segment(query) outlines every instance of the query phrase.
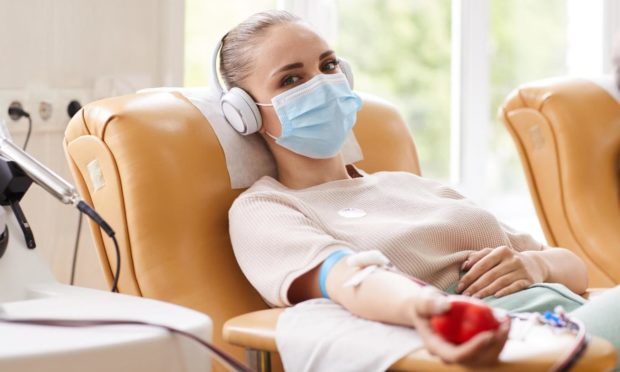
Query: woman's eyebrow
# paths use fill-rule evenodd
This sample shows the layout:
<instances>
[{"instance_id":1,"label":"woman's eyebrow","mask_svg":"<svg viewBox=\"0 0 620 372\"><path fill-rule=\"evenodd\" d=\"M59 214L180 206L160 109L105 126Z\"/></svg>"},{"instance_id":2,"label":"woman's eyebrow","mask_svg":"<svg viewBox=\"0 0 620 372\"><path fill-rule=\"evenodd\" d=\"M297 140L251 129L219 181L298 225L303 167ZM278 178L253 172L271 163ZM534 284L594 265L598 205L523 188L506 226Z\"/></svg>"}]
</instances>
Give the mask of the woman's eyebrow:
<instances>
[{"instance_id":1,"label":"woman's eyebrow","mask_svg":"<svg viewBox=\"0 0 620 372\"><path fill-rule=\"evenodd\" d=\"M289 64L282 67L272 73L271 76L273 76L281 72L297 68L301 68L305 65L304 64L300 62L296 62L296 63ZM335 53L334 52L333 50L328 50L324 52L319 56L319 60L321 60L328 56Z\"/></svg>"},{"instance_id":2,"label":"woman's eyebrow","mask_svg":"<svg viewBox=\"0 0 620 372\"><path fill-rule=\"evenodd\" d=\"M305 65L303 63L299 62L295 63L294 63L286 65L280 68L271 74L272 77L278 73L289 70L297 68L301 68Z\"/></svg>"},{"instance_id":3,"label":"woman's eyebrow","mask_svg":"<svg viewBox=\"0 0 620 372\"><path fill-rule=\"evenodd\" d=\"M334 51L332 50L328 50L324 52L319 56L319 60L321 60L326 57L332 54L334 54Z\"/></svg>"}]
</instances>

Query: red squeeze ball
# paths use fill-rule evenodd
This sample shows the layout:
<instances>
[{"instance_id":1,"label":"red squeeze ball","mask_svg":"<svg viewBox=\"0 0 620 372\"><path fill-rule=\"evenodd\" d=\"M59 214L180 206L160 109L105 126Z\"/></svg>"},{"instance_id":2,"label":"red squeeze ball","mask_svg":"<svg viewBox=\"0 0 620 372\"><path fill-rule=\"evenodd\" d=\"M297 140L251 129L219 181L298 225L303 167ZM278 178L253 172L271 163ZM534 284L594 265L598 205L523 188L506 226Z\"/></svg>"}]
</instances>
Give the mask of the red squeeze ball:
<instances>
[{"instance_id":1,"label":"red squeeze ball","mask_svg":"<svg viewBox=\"0 0 620 372\"><path fill-rule=\"evenodd\" d=\"M434 331L438 333L446 340L454 344L462 344L481 332L489 330L495 330L499 328L500 324L493 314L492 309L486 305L464 300L450 300L450 310L442 314L432 316L431 321L431 325Z\"/></svg>"}]
</instances>

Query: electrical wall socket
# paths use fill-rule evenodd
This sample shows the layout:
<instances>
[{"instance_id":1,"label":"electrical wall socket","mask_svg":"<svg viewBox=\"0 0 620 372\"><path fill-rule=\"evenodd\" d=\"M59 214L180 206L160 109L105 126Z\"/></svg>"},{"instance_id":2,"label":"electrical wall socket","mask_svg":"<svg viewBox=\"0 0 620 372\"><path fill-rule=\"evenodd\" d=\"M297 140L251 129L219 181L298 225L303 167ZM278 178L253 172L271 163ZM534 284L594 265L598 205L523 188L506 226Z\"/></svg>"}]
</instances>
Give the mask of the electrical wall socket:
<instances>
[{"instance_id":1,"label":"electrical wall socket","mask_svg":"<svg viewBox=\"0 0 620 372\"><path fill-rule=\"evenodd\" d=\"M0 118L4 119L7 124L7 127L10 129L14 128L21 124L12 120L8 114L8 108L12 102L17 101L21 104L23 109L29 112L31 112L32 109L27 91L23 90L17 90L14 89L10 90L0 90Z\"/></svg>"},{"instance_id":2,"label":"electrical wall socket","mask_svg":"<svg viewBox=\"0 0 620 372\"><path fill-rule=\"evenodd\" d=\"M39 104L38 109L38 113L40 118L45 121L49 120L52 116L53 112L53 105L51 102L47 101L40 101Z\"/></svg>"},{"instance_id":3,"label":"electrical wall socket","mask_svg":"<svg viewBox=\"0 0 620 372\"><path fill-rule=\"evenodd\" d=\"M83 106L92 101L92 89L63 89L57 91L57 103L55 108L60 114L63 118L64 123L62 123L63 128L67 124L70 119L67 110L68 105L72 100L76 100Z\"/></svg>"},{"instance_id":4,"label":"electrical wall socket","mask_svg":"<svg viewBox=\"0 0 620 372\"><path fill-rule=\"evenodd\" d=\"M8 115L8 109L11 102L18 101L22 104L23 109L30 113L33 121L33 131L42 128L64 130L70 119L67 112L67 107L72 100L77 100L81 105L85 105L92 100L92 89L51 89L43 87L33 87L26 89L10 89L0 90L0 117L6 121L8 127L11 131L25 129L23 119L16 122L10 119Z\"/></svg>"},{"instance_id":5,"label":"electrical wall socket","mask_svg":"<svg viewBox=\"0 0 620 372\"><path fill-rule=\"evenodd\" d=\"M22 114L14 112L15 108L16 109L23 111L23 107L20 101L14 101L9 104L9 109L8 107L9 112L8 114L11 119L11 120L16 121L20 119Z\"/></svg>"}]
</instances>

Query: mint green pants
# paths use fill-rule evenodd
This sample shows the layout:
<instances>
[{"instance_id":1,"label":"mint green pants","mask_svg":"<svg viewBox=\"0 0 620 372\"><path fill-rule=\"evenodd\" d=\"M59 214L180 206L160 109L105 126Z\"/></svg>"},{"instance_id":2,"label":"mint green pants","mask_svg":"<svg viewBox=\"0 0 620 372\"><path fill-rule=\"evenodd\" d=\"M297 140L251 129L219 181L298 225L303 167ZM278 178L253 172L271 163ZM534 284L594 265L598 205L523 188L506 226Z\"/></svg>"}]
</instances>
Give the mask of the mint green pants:
<instances>
[{"instance_id":1,"label":"mint green pants","mask_svg":"<svg viewBox=\"0 0 620 372\"><path fill-rule=\"evenodd\" d=\"M571 291L562 284L552 283L535 284L528 288L512 294L499 298L492 296L487 297L482 300L490 306L516 312L538 312L553 311L556 306L560 305L573 316L584 323L589 334L598 336L607 340L614 345L616 351L620 356L620 285L609 289L590 300L586 300ZM447 291L453 294L456 284ZM615 371L620 371L620 364L617 364Z\"/></svg>"}]
</instances>

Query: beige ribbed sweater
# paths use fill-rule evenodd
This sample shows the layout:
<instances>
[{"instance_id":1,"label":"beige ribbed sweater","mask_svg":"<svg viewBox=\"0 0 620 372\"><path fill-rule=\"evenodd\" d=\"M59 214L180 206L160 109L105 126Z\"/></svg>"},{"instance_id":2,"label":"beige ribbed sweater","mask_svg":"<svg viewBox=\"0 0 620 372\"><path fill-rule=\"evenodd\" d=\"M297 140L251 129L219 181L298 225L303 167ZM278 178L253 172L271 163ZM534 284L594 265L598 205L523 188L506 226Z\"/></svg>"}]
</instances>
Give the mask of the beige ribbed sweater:
<instances>
[{"instance_id":1,"label":"beige ribbed sweater","mask_svg":"<svg viewBox=\"0 0 620 372\"><path fill-rule=\"evenodd\" d=\"M477 206L449 187L407 172L381 172L370 174L360 171L363 177L333 181L300 190L288 189L270 176L263 177L236 199L229 212L230 233L235 255L242 270L248 279L268 303L275 306L290 306L287 296L289 286L294 280L320 263L332 252L343 247L356 251L377 249L384 253L398 269L443 289L458 281L459 267L469 253L483 248L508 245L517 250L540 250L543 246L529 235L518 232L497 220L492 214Z\"/></svg>"}]
</instances>

